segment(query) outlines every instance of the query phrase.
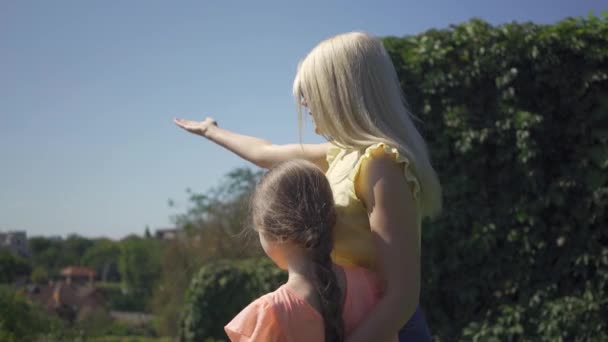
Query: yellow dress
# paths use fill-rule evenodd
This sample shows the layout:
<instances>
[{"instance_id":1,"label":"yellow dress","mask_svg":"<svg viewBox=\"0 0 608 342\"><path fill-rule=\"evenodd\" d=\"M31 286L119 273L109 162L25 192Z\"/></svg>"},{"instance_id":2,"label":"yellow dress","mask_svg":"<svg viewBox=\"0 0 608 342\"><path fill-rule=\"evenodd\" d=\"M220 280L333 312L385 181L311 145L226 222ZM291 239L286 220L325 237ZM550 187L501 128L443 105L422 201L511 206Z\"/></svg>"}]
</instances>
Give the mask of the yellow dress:
<instances>
[{"instance_id":1,"label":"yellow dress","mask_svg":"<svg viewBox=\"0 0 608 342\"><path fill-rule=\"evenodd\" d=\"M336 208L337 220L334 232L334 250L332 254L335 263L346 267L358 266L370 269L376 269L376 254L366 208L356 194L355 183L363 161L367 158L371 159L383 154L390 156L403 167L404 175L410 187L417 208L417 212L420 213L420 199L419 201L420 186L418 180L409 168L410 161L400 154L397 149L382 143L378 143L368 147L364 150L346 150L332 145L327 154L328 169L326 174L332 189ZM417 222L419 231L422 222L418 213Z\"/></svg>"}]
</instances>

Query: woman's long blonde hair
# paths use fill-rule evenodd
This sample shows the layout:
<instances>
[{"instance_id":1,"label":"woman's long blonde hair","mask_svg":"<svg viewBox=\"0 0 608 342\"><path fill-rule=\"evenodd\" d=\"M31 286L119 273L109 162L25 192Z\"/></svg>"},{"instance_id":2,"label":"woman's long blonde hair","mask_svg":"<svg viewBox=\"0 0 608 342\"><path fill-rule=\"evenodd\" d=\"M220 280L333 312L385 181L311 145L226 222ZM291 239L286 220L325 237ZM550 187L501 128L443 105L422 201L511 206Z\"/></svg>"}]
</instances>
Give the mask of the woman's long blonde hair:
<instances>
[{"instance_id":1,"label":"woman's long blonde hair","mask_svg":"<svg viewBox=\"0 0 608 342\"><path fill-rule=\"evenodd\" d=\"M422 216L432 216L441 210L441 187L436 173L431 164L426 145L421 135L416 128L403 96L394 66L380 40L365 33L353 32L335 36L320 43L301 61L294 81L293 92L298 104L299 121L302 120L302 100L304 100L314 119L319 133L331 142L343 148L352 149L363 149L371 145L381 142L396 148L410 161L410 167L420 184L420 199Z\"/></svg>"}]
</instances>

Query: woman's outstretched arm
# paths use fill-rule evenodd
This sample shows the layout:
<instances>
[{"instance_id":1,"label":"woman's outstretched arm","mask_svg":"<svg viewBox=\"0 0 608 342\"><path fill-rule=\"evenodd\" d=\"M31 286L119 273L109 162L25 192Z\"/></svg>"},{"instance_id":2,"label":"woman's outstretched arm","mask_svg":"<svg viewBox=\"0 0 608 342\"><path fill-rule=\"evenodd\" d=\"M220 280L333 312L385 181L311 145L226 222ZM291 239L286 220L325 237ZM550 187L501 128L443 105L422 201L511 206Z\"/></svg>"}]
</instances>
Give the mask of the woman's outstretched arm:
<instances>
[{"instance_id":1,"label":"woman's outstretched arm","mask_svg":"<svg viewBox=\"0 0 608 342\"><path fill-rule=\"evenodd\" d=\"M276 145L266 140L236 133L219 127L214 119L208 118L203 121L194 121L182 119L174 119L175 124L189 132L202 136L238 155L242 158L262 168L269 168L280 162L292 159L305 159L314 163L326 172L328 166L326 160L327 151L331 145L330 143L316 144L296 144Z\"/></svg>"}]
</instances>

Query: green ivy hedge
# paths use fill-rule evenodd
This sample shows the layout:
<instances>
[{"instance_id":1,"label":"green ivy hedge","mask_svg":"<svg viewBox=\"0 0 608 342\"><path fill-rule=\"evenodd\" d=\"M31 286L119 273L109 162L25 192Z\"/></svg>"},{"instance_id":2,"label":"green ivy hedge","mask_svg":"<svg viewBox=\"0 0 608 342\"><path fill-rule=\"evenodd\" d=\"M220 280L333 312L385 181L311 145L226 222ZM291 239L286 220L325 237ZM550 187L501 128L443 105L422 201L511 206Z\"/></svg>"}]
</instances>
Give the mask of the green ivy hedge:
<instances>
[{"instance_id":1,"label":"green ivy hedge","mask_svg":"<svg viewBox=\"0 0 608 342\"><path fill-rule=\"evenodd\" d=\"M608 340L608 56L608 20L605 13L600 17L566 19L554 25L519 24L515 23L494 27L480 20L475 20L443 30L431 30L413 37L384 39L384 43L395 64L405 94L413 113L422 119L420 126L426 138L443 185L445 212L435 221L425 222L423 234L423 303L434 337L439 340L515 341Z\"/></svg>"},{"instance_id":2,"label":"green ivy hedge","mask_svg":"<svg viewBox=\"0 0 608 342\"><path fill-rule=\"evenodd\" d=\"M227 340L226 335L223 328L229 321L252 301L262 295L273 291L286 281L286 273L277 268L273 263L266 258L241 261L220 261L207 264L194 276L187 294L180 324L179 341L204 341Z\"/></svg>"}]
</instances>

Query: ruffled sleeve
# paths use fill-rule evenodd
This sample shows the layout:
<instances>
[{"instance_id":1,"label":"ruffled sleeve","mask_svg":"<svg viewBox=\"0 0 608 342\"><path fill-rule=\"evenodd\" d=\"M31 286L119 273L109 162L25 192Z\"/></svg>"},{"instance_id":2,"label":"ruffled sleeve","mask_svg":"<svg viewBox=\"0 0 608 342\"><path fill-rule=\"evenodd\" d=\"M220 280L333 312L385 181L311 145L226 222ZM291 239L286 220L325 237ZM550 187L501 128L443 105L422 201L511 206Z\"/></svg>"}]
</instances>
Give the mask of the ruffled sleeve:
<instances>
[{"instance_id":1,"label":"ruffled sleeve","mask_svg":"<svg viewBox=\"0 0 608 342\"><path fill-rule=\"evenodd\" d=\"M404 177L409 185L414 199L418 202L420 201L420 185L417 178L410 169L410 163L409 159L401 154L398 149L387 145L383 143L377 143L366 148L362 156L358 160L349 176L352 181L355 181L360 171L362 165L365 160L371 160L380 155L386 155L391 157L399 164L403 166Z\"/></svg>"},{"instance_id":2,"label":"ruffled sleeve","mask_svg":"<svg viewBox=\"0 0 608 342\"><path fill-rule=\"evenodd\" d=\"M276 315L271 304L264 300L264 298L259 298L244 309L229 323L224 328L226 333L232 342L277 341L282 341L282 331L277 319Z\"/></svg>"}]
</instances>

